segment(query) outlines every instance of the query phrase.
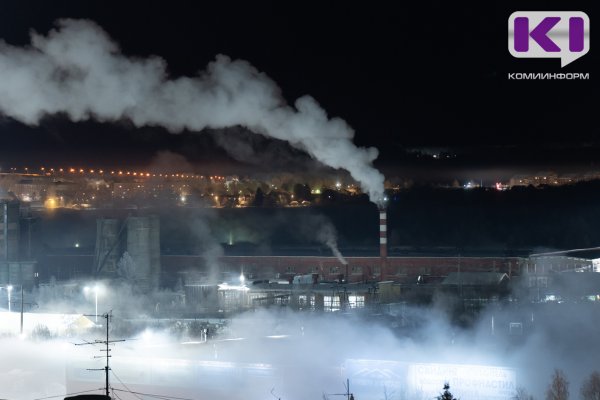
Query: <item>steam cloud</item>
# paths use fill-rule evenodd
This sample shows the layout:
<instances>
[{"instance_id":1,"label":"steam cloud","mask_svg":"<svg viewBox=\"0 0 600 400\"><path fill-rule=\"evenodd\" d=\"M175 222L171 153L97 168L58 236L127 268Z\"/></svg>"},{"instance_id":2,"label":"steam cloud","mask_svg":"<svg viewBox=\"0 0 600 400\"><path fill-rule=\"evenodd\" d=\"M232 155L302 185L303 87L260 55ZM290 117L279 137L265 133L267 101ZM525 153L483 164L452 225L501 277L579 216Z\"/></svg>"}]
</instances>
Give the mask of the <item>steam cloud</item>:
<instances>
[{"instance_id":1,"label":"steam cloud","mask_svg":"<svg viewBox=\"0 0 600 400\"><path fill-rule=\"evenodd\" d=\"M139 340L124 342L113 349L111 364L115 374L123 379L128 386L150 375L154 381L148 392L170 397L198 398L198 393L206 393L206 385L213 388L210 398L219 399L241 398L239 387L244 383L243 399L265 399L272 387L283 400L319 398L322 393L341 393L344 379L350 377L352 387L357 391L358 379L336 369L348 359L416 363L442 363L508 367L517 370L517 386L523 386L538 399L542 398L554 367L564 370L574 393L578 391L582 380L598 367L598 310L593 303L581 310L581 304L564 307L549 304L550 309L538 309L534 311L537 329L517 339L506 335L507 322L532 318L511 308L485 311L470 329L464 330L451 324L445 312L437 308L396 307L387 314L388 322L395 321L398 325L395 329L363 316L341 316L282 312L278 310L251 312L232 319L223 335L205 344L183 348L177 335L171 334L167 344L158 346L155 338L149 343ZM83 389L102 388L102 373L95 371L86 372L86 368L102 368L102 360L93 359L99 348L76 347L69 343L81 343L103 337L102 329L82 337L72 337L67 342L22 340L5 336L0 338L3 361L0 366L0 397L14 399L27 399L64 393L73 388L65 387L65 368L74 372L74 377L92 378ZM187 370L179 368L165 368L161 363L175 360L193 363L199 360L249 363L272 364L278 372L273 375L238 377L240 386L231 385L232 374L229 370L212 371L208 378L200 374L193 379ZM138 313L152 303L126 291L110 287L111 293L103 297L103 308L127 304L132 318L139 318ZM357 399L385 399L382 375L374 375L373 379L355 393ZM403 394L403 378L392 375L387 381L396 379L395 386L386 389L396 391L395 399L430 399L440 393ZM68 309L89 310L89 303L74 300ZM458 398L472 398L461 393L459 382L450 381ZM119 389L125 388L112 376L113 386ZM446 377L438 375L440 389ZM128 322L115 318L115 326ZM168 386L172 382L179 382L178 387ZM240 342L227 340L244 337ZM283 371L286 380L277 377ZM122 333L114 333L115 338L122 337ZM289 338L276 339L286 334Z\"/></svg>"},{"instance_id":2,"label":"steam cloud","mask_svg":"<svg viewBox=\"0 0 600 400\"><path fill-rule=\"evenodd\" d=\"M331 220L324 215L316 214L309 214L307 215L302 215L302 221L297 225L298 229L296 233L302 237L308 239L316 240L317 242L326 246L330 249L335 257L344 265L349 264L343 256L338 247L338 236L337 231Z\"/></svg>"},{"instance_id":3,"label":"steam cloud","mask_svg":"<svg viewBox=\"0 0 600 400\"><path fill-rule=\"evenodd\" d=\"M343 256L338 247L337 238L337 233L332 223L328 219L323 218L324 222L320 227L317 232L316 237L319 241L323 243L329 248L330 248L335 257L344 265L347 265L348 263Z\"/></svg>"},{"instance_id":4,"label":"steam cloud","mask_svg":"<svg viewBox=\"0 0 600 400\"><path fill-rule=\"evenodd\" d=\"M214 282L218 279L219 265L219 258L223 256L224 252L222 247L215 238L215 236L209 224L210 220L215 218L217 216L209 210L206 212L202 212L205 210L198 209L190 227L193 235L198 241L198 248L201 252L207 266L208 275L208 279L210 282Z\"/></svg>"},{"instance_id":5,"label":"steam cloud","mask_svg":"<svg viewBox=\"0 0 600 400\"><path fill-rule=\"evenodd\" d=\"M313 97L304 96L297 99L293 107L286 104L277 85L268 77L247 62L220 55L195 77L168 78L166 62L160 58L132 59L121 54L117 44L98 25L91 21L63 19L57 22L58 29L52 30L45 36L31 33L31 47L19 48L0 41L0 111L26 124L35 125L47 114L64 113L73 121L83 121L91 118L104 122L128 119L136 126L162 126L174 133L187 129L194 131L243 126L258 134L286 141L292 146L302 150L329 167L347 170L374 202L380 202L383 197L383 175L373 167L372 163L378 156L378 149L357 147L352 142L355 131L341 118L329 118Z\"/></svg>"}]
</instances>

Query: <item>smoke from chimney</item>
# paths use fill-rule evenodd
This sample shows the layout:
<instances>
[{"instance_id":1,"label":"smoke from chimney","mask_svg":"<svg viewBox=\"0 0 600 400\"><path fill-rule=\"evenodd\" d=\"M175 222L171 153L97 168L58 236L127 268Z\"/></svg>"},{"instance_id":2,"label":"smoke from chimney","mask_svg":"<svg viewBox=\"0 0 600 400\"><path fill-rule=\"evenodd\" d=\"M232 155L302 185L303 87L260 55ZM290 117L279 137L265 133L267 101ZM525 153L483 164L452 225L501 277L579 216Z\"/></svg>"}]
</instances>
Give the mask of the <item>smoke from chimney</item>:
<instances>
[{"instance_id":1,"label":"smoke from chimney","mask_svg":"<svg viewBox=\"0 0 600 400\"><path fill-rule=\"evenodd\" d=\"M378 155L378 149L358 147L352 142L354 131L345 121L336 117L330 119L314 98L307 96L299 97L292 107L284 101L279 87L265 74L244 60L233 60L221 54L195 77L168 78L166 61L158 57L129 58L120 53L118 46L101 27L91 21L64 19L57 22L57 29L51 30L47 36L31 33L31 47L14 47L0 40L0 112L26 124L35 125L47 114L64 113L73 121L84 121L92 118L102 122L112 122L127 118L136 126L161 126L174 133L184 130L200 131L206 128L222 128L243 126L258 134L286 141L327 166L348 171L374 203L380 203L383 196L384 176L371 165Z\"/></svg>"}]
</instances>

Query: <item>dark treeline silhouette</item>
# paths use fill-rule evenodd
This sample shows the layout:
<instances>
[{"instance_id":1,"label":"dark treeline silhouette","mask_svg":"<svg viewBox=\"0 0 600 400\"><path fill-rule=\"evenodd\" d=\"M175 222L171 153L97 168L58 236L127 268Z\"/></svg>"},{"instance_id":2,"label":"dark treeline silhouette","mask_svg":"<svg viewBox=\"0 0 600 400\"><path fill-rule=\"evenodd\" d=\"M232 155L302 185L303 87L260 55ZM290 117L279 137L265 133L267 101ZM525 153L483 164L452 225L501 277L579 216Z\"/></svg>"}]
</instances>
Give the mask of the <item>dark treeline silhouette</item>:
<instances>
[{"instance_id":1,"label":"dark treeline silhouette","mask_svg":"<svg viewBox=\"0 0 600 400\"><path fill-rule=\"evenodd\" d=\"M520 187L505 191L490 189L452 190L427 187L416 187L393 196L389 209L388 219L391 233L389 240L391 246L448 246L458 248L472 248L483 247L513 250L537 247L568 249L600 245L600 232L595 228L600 220L600 182L589 182L573 185L554 187Z\"/></svg>"},{"instance_id":2,"label":"dark treeline silhouette","mask_svg":"<svg viewBox=\"0 0 600 400\"><path fill-rule=\"evenodd\" d=\"M491 189L446 189L418 186L389 195L388 210L388 241L391 255L399 255L415 253L429 254L444 253L465 255L479 251L497 254L520 255L537 248L568 249L600 246L600 230L595 228L600 222L600 181L557 187L525 187L502 191ZM313 235L299 234L310 215L323 216L335 226L341 251L348 255L378 254L379 217L377 208L373 203L336 201L333 196L329 203L308 207L263 207L206 209L189 207L153 208L133 210L54 210L50 213L41 212L33 225L31 241L34 254L69 247L78 242L80 251L91 253L95 244L96 225L95 219L99 217L114 217L124 220L127 215L158 214L161 218L161 247L165 254L193 254L199 239L189 232L197 219L206 220L211 229L213 241L228 245L225 250L255 253L254 249L259 246L262 253L280 252L305 246L319 246ZM24 244L28 242L28 227L25 220L22 231ZM262 201L267 202L269 197L263 193Z\"/></svg>"}]
</instances>

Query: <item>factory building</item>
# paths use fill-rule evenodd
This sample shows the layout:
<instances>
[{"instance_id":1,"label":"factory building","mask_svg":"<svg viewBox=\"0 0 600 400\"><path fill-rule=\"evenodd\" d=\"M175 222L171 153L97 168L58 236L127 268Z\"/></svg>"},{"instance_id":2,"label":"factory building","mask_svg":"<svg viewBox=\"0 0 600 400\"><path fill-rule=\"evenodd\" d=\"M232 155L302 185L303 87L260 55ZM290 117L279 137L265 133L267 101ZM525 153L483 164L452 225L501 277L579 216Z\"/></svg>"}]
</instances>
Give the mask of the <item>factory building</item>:
<instances>
[{"instance_id":1,"label":"factory building","mask_svg":"<svg viewBox=\"0 0 600 400\"><path fill-rule=\"evenodd\" d=\"M224 283L217 285L188 284L184 286L186 306L194 312L199 313L232 312L260 308L286 307L301 311L314 311L329 312L346 311L352 309L363 309L379 302L379 285L374 283L370 284L340 284L336 282L318 282L314 274L310 274L307 281L303 280L304 276L297 276L292 283L279 280L266 280L250 282L246 285Z\"/></svg>"},{"instance_id":2,"label":"factory building","mask_svg":"<svg viewBox=\"0 0 600 400\"><path fill-rule=\"evenodd\" d=\"M20 203L16 200L6 198L0 199L0 285L22 285L27 288L33 287L35 278L35 262L30 260L20 260Z\"/></svg>"},{"instance_id":3,"label":"factory building","mask_svg":"<svg viewBox=\"0 0 600 400\"><path fill-rule=\"evenodd\" d=\"M107 278L120 278L128 281L142 292L148 292L159 287L161 267L160 246L160 221L156 215L150 216L128 216L122 224L120 220L111 218L101 218L97 220L96 241L93 272L96 277Z\"/></svg>"},{"instance_id":4,"label":"factory building","mask_svg":"<svg viewBox=\"0 0 600 400\"><path fill-rule=\"evenodd\" d=\"M407 301L426 302L434 297L436 292L454 293L473 304L473 308L512 294L517 283L525 286L525 292L537 294L533 301L549 298L543 290L552 274L570 271L592 271L592 261L570 257L446 256L397 256L388 254L386 211L379 210L378 249L367 256L347 256L344 263L334 256L312 255L230 255L225 245L225 254L208 259L205 255L169 255L160 253L160 222L157 216L129 216L124 221L116 219L98 219L96 229L96 246L94 255L48 255L44 267L48 274L62 280L94 276L106 278L125 278L141 292L148 292L157 287L176 289L183 297L188 312L204 313L221 312L259 307L285 306L301 310L322 311L340 311L353 308L363 308L373 304ZM309 281L298 282L301 277L311 277Z\"/></svg>"},{"instance_id":5,"label":"factory building","mask_svg":"<svg viewBox=\"0 0 600 400\"><path fill-rule=\"evenodd\" d=\"M117 264L122 253L121 248L122 247L119 239L121 227L118 219L101 218L97 220L96 239L94 262L96 272L103 276L112 277L116 277L117 273Z\"/></svg>"},{"instance_id":6,"label":"factory building","mask_svg":"<svg viewBox=\"0 0 600 400\"><path fill-rule=\"evenodd\" d=\"M19 202L6 199L0 201L0 259L4 262L13 261L17 261L19 257L19 238L20 234L19 211Z\"/></svg>"},{"instance_id":7,"label":"factory building","mask_svg":"<svg viewBox=\"0 0 600 400\"><path fill-rule=\"evenodd\" d=\"M130 272L132 280L142 292L147 292L158 287L161 268L160 260L160 225L158 216L148 216L146 217L128 217L127 222L127 251L133 263L133 267Z\"/></svg>"}]
</instances>

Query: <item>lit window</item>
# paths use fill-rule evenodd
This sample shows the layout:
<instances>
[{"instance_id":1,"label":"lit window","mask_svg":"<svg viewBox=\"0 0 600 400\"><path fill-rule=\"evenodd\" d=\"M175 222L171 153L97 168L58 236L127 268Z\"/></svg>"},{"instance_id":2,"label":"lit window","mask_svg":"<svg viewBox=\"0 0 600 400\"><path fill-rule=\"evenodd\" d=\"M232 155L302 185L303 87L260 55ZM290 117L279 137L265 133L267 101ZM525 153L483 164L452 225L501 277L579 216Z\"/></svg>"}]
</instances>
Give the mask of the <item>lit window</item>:
<instances>
[{"instance_id":1,"label":"lit window","mask_svg":"<svg viewBox=\"0 0 600 400\"><path fill-rule=\"evenodd\" d=\"M324 311L329 312L339 311L340 309L340 300L339 296L325 296L323 297L324 301Z\"/></svg>"}]
</instances>

